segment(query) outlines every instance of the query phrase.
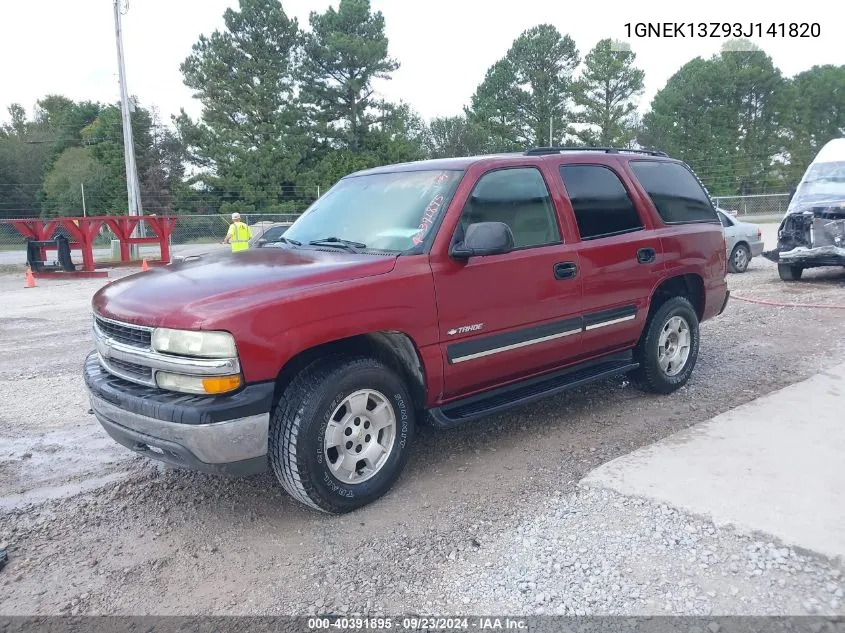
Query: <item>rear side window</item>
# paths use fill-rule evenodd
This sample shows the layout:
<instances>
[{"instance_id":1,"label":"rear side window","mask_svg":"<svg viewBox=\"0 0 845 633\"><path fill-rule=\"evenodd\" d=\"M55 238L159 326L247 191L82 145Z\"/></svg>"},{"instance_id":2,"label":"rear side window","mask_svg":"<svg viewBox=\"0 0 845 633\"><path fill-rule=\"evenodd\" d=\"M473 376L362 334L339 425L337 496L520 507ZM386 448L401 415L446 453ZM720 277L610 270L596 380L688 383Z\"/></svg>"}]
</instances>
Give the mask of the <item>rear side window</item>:
<instances>
[{"instance_id":1,"label":"rear side window","mask_svg":"<svg viewBox=\"0 0 845 633\"><path fill-rule=\"evenodd\" d=\"M670 224L676 223L713 222L719 221L717 214L707 194L698 180L689 169L679 163L650 161L630 161L630 166L636 177L650 197L663 221Z\"/></svg>"},{"instance_id":2,"label":"rear side window","mask_svg":"<svg viewBox=\"0 0 845 633\"><path fill-rule=\"evenodd\" d=\"M615 173L607 167L595 165L565 165L560 168L561 177L574 211L580 234L582 240L592 239L619 234L642 229L643 225L635 206L623 184Z\"/></svg>"}]
</instances>

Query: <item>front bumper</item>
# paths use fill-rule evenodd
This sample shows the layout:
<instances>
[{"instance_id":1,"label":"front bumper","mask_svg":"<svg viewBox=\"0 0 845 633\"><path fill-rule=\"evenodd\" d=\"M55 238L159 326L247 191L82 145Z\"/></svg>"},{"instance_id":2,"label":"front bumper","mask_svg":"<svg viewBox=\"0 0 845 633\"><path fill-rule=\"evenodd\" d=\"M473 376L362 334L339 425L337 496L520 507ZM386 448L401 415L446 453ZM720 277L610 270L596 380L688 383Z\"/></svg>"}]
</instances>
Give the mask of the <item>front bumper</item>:
<instances>
[{"instance_id":1,"label":"front bumper","mask_svg":"<svg viewBox=\"0 0 845 633\"><path fill-rule=\"evenodd\" d=\"M114 440L134 451L172 466L216 474L254 474L267 470L267 444L270 413L275 383L269 382L249 385L233 395L219 396L191 396L136 384L107 373L100 364L96 352L92 352L85 361L84 376L93 413L104 428Z\"/></svg>"},{"instance_id":2,"label":"front bumper","mask_svg":"<svg viewBox=\"0 0 845 633\"><path fill-rule=\"evenodd\" d=\"M839 266L845 266L845 248L830 245L811 248L797 247L789 251L781 251L779 254L779 263L795 265L800 265L804 267Z\"/></svg>"}]
</instances>

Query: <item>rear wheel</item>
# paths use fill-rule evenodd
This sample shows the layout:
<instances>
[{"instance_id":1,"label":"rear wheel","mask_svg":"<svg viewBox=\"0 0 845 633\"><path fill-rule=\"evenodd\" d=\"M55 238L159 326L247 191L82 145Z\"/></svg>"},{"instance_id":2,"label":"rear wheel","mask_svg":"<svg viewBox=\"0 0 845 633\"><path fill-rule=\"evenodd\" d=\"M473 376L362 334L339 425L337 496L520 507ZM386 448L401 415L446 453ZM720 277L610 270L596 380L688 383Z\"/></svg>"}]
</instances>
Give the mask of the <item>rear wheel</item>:
<instances>
[{"instance_id":1,"label":"rear wheel","mask_svg":"<svg viewBox=\"0 0 845 633\"><path fill-rule=\"evenodd\" d=\"M748 267L751 259L750 249L744 244L737 244L732 251L729 260L729 268L731 273L745 273Z\"/></svg>"},{"instance_id":2,"label":"rear wheel","mask_svg":"<svg viewBox=\"0 0 845 633\"><path fill-rule=\"evenodd\" d=\"M271 418L268 450L272 469L285 490L296 500L312 508L335 514L349 512L370 503L385 494L401 473L407 460L414 433L414 409L409 393L402 380L389 368L373 358L336 356L318 361L304 369L283 392Z\"/></svg>"},{"instance_id":3,"label":"rear wheel","mask_svg":"<svg viewBox=\"0 0 845 633\"><path fill-rule=\"evenodd\" d=\"M785 281L796 281L801 279L803 271L802 267L797 265L783 264L778 264L778 272L781 279Z\"/></svg>"},{"instance_id":4,"label":"rear wheel","mask_svg":"<svg viewBox=\"0 0 845 633\"><path fill-rule=\"evenodd\" d=\"M699 323L697 315L691 303L685 297L671 297L655 310L647 323L640 341L634 351L634 359L641 366L631 375L642 389L655 393L668 394L680 388L688 381L696 362L699 349Z\"/></svg>"}]
</instances>

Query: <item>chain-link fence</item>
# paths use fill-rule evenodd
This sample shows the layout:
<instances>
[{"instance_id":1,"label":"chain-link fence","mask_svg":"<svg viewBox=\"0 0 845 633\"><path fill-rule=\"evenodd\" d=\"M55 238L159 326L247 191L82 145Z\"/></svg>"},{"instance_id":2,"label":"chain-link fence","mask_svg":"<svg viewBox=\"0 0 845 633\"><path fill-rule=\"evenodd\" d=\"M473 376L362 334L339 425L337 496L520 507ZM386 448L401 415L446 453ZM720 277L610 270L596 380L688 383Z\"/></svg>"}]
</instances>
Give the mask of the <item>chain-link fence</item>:
<instances>
[{"instance_id":1,"label":"chain-link fence","mask_svg":"<svg viewBox=\"0 0 845 633\"><path fill-rule=\"evenodd\" d=\"M759 222L779 222L786 212L789 202L789 194L768 194L741 196L727 196L714 198L719 208L736 212L739 218Z\"/></svg>"},{"instance_id":2,"label":"chain-link fence","mask_svg":"<svg viewBox=\"0 0 845 633\"><path fill-rule=\"evenodd\" d=\"M231 221L230 216L217 214L178 215L171 239L172 246L176 247L209 244L217 244L224 239ZM715 197L715 201L720 208L737 212L738 217L757 222L779 222L786 211L789 200L789 194L764 194L760 195ZM25 261L25 240L12 226L0 223L0 252L7 253L0 260L9 259L13 251L21 263ZM259 235L274 223L292 223L300 214L272 214L250 213L242 215L242 221L252 227L254 235ZM107 227L103 227L95 242L95 256L101 260L108 259L117 254L116 238ZM158 247L145 247L141 250L152 253ZM181 249L175 248L173 253L178 254Z\"/></svg>"}]
</instances>

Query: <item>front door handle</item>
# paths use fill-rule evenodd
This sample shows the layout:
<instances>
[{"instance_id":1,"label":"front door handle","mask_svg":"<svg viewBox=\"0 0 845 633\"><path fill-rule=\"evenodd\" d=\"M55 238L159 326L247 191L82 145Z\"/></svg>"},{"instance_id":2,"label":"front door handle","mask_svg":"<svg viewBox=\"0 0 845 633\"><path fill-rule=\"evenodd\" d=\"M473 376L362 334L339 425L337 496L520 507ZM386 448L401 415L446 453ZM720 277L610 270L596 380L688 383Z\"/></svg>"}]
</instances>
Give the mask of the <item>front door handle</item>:
<instances>
[{"instance_id":1,"label":"front door handle","mask_svg":"<svg viewBox=\"0 0 845 633\"><path fill-rule=\"evenodd\" d=\"M570 279L575 277L577 273L577 265L573 262L562 262L554 265L554 275L557 280Z\"/></svg>"},{"instance_id":2,"label":"front door handle","mask_svg":"<svg viewBox=\"0 0 845 633\"><path fill-rule=\"evenodd\" d=\"M656 253L655 249L651 248L642 248L637 251L637 261L640 263L650 263L655 261L656 257Z\"/></svg>"}]
</instances>

